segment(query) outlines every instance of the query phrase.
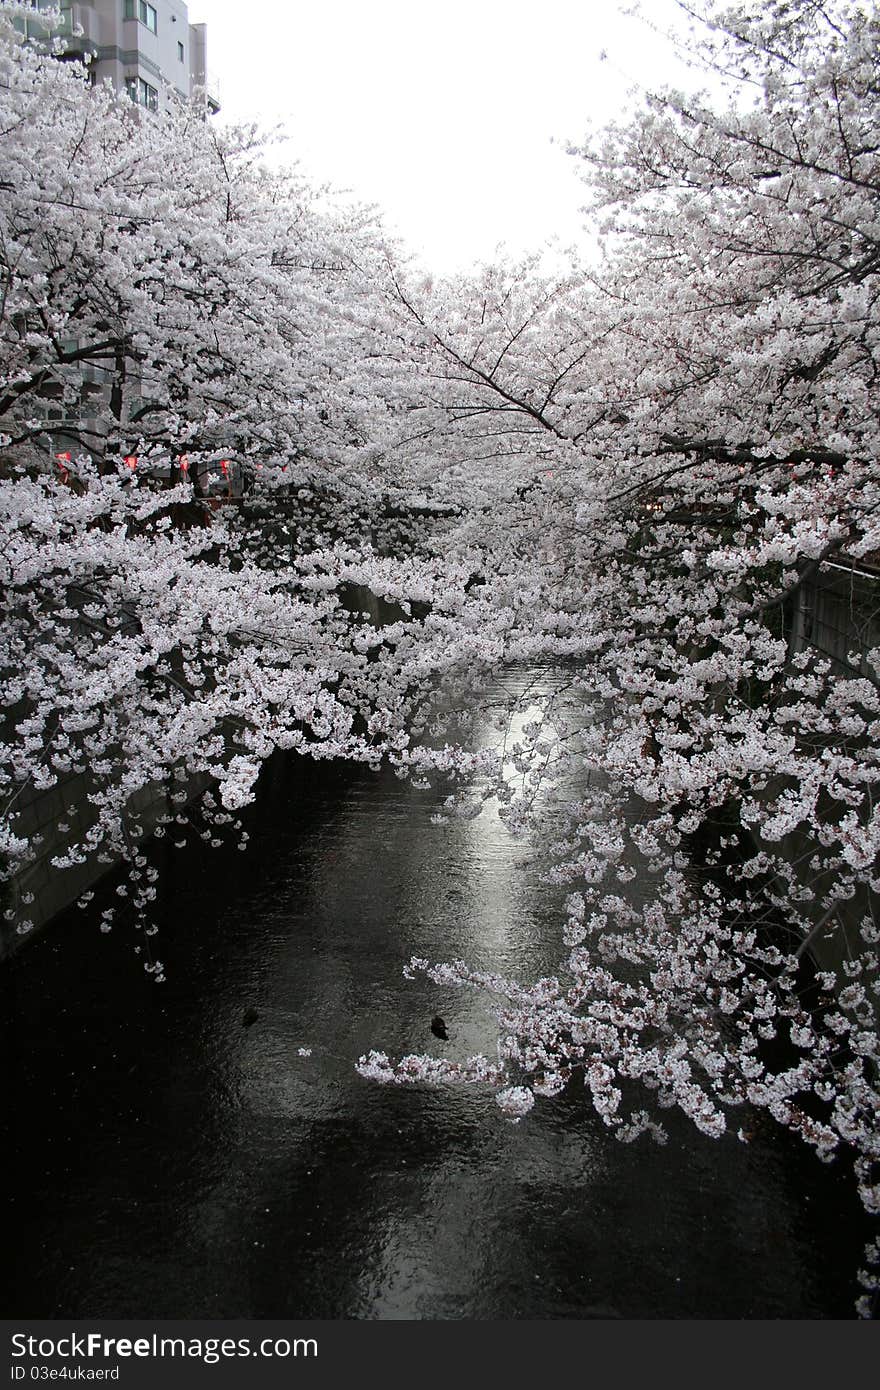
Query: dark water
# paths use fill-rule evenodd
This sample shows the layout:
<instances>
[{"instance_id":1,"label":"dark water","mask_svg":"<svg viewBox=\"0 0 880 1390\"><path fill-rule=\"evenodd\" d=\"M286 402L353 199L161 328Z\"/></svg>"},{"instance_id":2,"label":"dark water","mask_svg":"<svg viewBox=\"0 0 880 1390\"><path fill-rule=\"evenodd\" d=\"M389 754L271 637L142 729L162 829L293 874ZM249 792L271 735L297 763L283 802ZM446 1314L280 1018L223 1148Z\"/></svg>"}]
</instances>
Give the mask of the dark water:
<instances>
[{"instance_id":1,"label":"dark water","mask_svg":"<svg viewBox=\"0 0 880 1390\"><path fill-rule=\"evenodd\" d=\"M763 1134L751 1146L706 1140L673 1115L668 1146L617 1144L575 1093L539 1105L520 1126L511 1126L485 1091L384 1089L358 1078L352 1062L373 1045L394 1053L441 1048L428 1029L435 1012L446 1018L454 1056L494 1047L493 1025L477 999L400 975L409 955L465 959L529 977L558 958L554 893L537 883L524 847L489 818L437 830L428 823L429 799L383 773L277 764L268 768L247 854L201 846L173 855L160 843L151 851L162 870L157 947L170 978L157 986L141 971L125 928L99 934L99 909L115 892L111 881L86 915L73 910L5 967L0 979L6 1092L2 1137L6 1201L3 1312L6 1317L305 1317L383 1319L650 1317L850 1318L865 1226L847 1173L823 1166L784 1135ZM240 1020L248 1007L260 1015L249 1029Z\"/></svg>"}]
</instances>

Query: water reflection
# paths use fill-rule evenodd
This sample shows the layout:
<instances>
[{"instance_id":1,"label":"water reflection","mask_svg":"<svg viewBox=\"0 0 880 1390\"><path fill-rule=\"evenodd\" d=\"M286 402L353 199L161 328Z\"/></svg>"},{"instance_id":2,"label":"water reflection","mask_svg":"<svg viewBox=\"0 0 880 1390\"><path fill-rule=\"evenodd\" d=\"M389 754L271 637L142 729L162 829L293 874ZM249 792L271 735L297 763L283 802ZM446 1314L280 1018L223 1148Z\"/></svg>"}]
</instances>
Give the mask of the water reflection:
<instances>
[{"instance_id":1,"label":"water reflection","mask_svg":"<svg viewBox=\"0 0 880 1390\"><path fill-rule=\"evenodd\" d=\"M434 793L415 792L387 773L278 764L268 769L248 851L151 851L162 865L161 950L169 982L157 987L139 969L124 931L102 937L96 926L112 882L95 899L93 916L70 914L7 966L1 984L9 1095L3 1118L8 1204L6 1316L434 1318L723 1317L849 1317L864 1229L846 1174L820 1165L783 1135L766 1134L750 1147L706 1141L673 1117L668 1147L618 1146L573 1093L542 1104L521 1126L509 1126L485 1092L380 1090L355 1075L353 1061L374 1045L392 1052L442 1050L428 1026L438 1011L448 1023L452 1056L494 1048L494 1028L477 997L402 978L401 967L413 953L438 960L458 956L525 977L552 967L558 956L558 894L537 882L528 849L492 821L454 821L438 831L427 823ZM259 1015L251 1028L240 1022L248 1007Z\"/></svg>"}]
</instances>

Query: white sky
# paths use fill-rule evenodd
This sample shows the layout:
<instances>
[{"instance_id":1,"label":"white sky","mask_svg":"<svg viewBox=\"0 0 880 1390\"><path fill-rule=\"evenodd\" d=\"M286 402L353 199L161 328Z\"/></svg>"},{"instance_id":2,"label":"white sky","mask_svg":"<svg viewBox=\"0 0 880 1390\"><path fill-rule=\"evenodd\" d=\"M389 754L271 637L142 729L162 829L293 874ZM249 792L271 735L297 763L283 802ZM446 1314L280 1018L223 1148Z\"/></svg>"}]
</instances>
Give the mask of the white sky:
<instances>
[{"instance_id":1,"label":"white sky","mask_svg":"<svg viewBox=\"0 0 880 1390\"><path fill-rule=\"evenodd\" d=\"M298 159L307 174L379 205L391 227L438 272L467 268L503 242L514 254L538 249L554 237L565 243L580 240L582 190L573 160L564 153L566 139L581 140L589 122L600 125L621 109L634 83L656 84L665 80L700 85L677 64L662 37L638 20L621 15L613 0L446 0L429 6L413 0L231 0L190 0L190 20L208 23L208 66L219 82L223 117L283 127L290 138L285 160ZM662 28L676 16L674 0L642 0L650 22Z\"/></svg>"}]
</instances>

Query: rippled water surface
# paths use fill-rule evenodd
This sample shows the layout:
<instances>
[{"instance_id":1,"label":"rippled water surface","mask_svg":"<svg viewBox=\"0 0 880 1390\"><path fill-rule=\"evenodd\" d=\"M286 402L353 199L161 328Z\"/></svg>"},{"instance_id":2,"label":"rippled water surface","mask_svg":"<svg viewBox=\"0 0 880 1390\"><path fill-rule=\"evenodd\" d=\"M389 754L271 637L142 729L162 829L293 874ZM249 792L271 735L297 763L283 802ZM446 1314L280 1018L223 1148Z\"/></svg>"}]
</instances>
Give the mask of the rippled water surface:
<instances>
[{"instance_id":1,"label":"rippled water surface","mask_svg":"<svg viewBox=\"0 0 880 1390\"><path fill-rule=\"evenodd\" d=\"M446 1017L453 1057L495 1047L492 1022L476 998L401 977L409 956L467 960L529 977L558 958L558 897L537 882L528 851L489 817L437 829L429 824L430 799L383 772L276 764L266 772L249 850L150 851L162 869L157 946L170 978L158 987L141 971L127 930L98 933L99 910L116 890L111 880L87 914L71 911L4 968L0 981L4 1023L5 1316L430 1318L850 1317L864 1231L851 1183L780 1134L760 1134L753 1145L709 1141L673 1117L669 1145L618 1145L574 1092L540 1106L518 1127L507 1123L485 1090L386 1090L359 1079L352 1064L367 1049L441 1051L428 1026L433 1013Z\"/></svg>"}]
</instances>

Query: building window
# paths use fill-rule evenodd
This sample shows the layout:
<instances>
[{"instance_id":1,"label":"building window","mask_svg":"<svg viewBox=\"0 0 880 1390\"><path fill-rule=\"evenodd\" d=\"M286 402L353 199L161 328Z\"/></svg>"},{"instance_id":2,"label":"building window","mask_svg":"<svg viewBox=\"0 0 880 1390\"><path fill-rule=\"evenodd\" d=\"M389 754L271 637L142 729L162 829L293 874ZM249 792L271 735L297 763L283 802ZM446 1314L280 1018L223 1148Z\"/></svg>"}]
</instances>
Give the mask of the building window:
<instances>
[{"instance_id":1,"label":"building window","mask_svg":"<svg viewBox=\"0 0 880 1390\"><path fill-rule=\"evenodd\" d=\"M177 45L178 53L178 60L183 64L185 55L184 52L184 46L182 42L178 41Z\"/></svg>"},{"instance_id":2,"label":"building window","mask_svg":"<svg viewBox=\"0 0 880 1390\"><path fill-rule=\"evenodd\" d=\"M157 33L157 11L152 5L145 3L145 0L124 0L124 19L129 20L137 19L153 33Z\"/></svg>"},{"instance_id":3,"label":"building window","mask_svg":"<svg viewBox=\"0 0 880 1390\"><path fill-rule=\"evenodd\" d=\"M158 111L158 91L143 79L139 77L130 76L125 79L126 92L132 101L143 106L152 111Z\"/></svg>"}]
</instances>

